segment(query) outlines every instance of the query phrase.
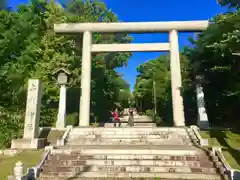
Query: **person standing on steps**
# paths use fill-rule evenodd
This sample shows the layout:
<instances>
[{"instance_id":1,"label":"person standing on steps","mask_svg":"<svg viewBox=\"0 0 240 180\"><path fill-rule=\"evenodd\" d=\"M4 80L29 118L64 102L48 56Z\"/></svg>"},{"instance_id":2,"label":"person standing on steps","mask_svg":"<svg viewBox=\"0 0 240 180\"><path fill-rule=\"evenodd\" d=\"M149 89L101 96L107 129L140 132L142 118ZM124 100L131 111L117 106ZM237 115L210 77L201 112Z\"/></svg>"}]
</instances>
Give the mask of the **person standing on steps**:
<instances>
[{"instance_id":1,"label":"person standing on steps","mask_svg":"<svg viewBox=\"0 0 240 180\"><path fill-rule=\"evenodd\" d=\"M120 119L118 113L117 108L113 111L111 111L111 113L113 117L114 126L115 128L117 123L118 123L118 127L122 126L121 125Z\"/></svg>"},{"instance_id":2,"label":"person standing on steps","mask_svg":"<svg viewBox=\"0 0 240 180\"><path fill-rule=\"evenodd\" d=\"M133 111L130 107L129 111L128 124L128 126L133 127L134 125L134 116Z\"/></svg>"}]
</instances>

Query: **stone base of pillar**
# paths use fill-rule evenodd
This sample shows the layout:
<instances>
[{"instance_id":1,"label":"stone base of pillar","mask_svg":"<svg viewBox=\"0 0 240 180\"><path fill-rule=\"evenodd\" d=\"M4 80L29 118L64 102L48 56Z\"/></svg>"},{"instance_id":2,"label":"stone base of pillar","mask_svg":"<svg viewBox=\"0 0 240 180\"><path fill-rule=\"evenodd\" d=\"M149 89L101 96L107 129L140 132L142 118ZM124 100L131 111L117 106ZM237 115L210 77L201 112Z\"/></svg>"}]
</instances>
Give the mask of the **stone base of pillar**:
<instances>
[{"instance_id":1,"label":"stone base of pillar","mask_svg":"<svg viewBox=\"0 0 240 180\"><path fill-rule=\"evenodd\" d=\"M56 129L61 130L61 129L65 129L65 122L60 121L62 122L57 121L56 124Z\"/></svg>"},{"instance_id":2,"label":"stone base of pillar","mask_svg":"<svg viewBox=\"0 0 240 180\"><path fill-rule=\"evenodd\" d=\"M81 125L81 124L77 127L84 128L89 128L91 126L87 125ZM92 127L93 127L93 126L92 125Z\"/></svg>"},{"instance_id":3,"label":"stone base of pillar","mask_svg":"<svg viewBox=\"0 0 240 180\"><path fill-rule=\"evenodd\" d=\"M198 127L201 129L209 129L210 128L209 123L208 121L198 121Z\"/></svg>"},{"instance_id":4,"label":"stone base of pillar","mask_svg":"<svg viewBox=\"0 0 240 180\"><path fill-rule=\"evenodd\" d=\"M185 127L186 126L184 122L176 122L175 124L174 122L174 127Z\"/></svg>"},{"instance_id":5,"label":"stone base of pillar","mask_svg":"<svg viewBox=\"0 0 240 180\"><path fill-rule=\"evenodd\" d=\"M46 139L44 138L37 138L35 139L13 139L11 143L11 149L40 149L45 147L46 143Z\"/></svg>"},{"instance_id":6,"label":"stone base of pillar","mask_svg":"<svg viewBox=\"0 0 240 180\"><path fill-rule=\"evenodd\" d=\"M178 125L174 125L174 127L185 127L185 124L176 124Z\"/></svg>"},{"instance_id":7,"label":"stone base of pillar","mask_svg":"<svg viewBox=\"0 0 240 180\"><path fill-rule=\"evenodd\" d=\"M79 127L89 127L90 125L91 124L87 121L86 121L82 120L84 121L80 120L79 125Z\"/></svg>"}]
</instances>

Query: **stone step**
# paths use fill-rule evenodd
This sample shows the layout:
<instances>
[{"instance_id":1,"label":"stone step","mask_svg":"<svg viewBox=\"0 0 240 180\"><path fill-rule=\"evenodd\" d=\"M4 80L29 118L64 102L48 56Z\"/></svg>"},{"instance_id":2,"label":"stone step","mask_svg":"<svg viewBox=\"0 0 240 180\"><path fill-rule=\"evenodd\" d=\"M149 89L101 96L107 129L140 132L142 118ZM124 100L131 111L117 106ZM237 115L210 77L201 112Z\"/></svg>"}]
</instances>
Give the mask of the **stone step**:
<instances>
[{"instance_id":1,"label":"stone step","mask_svg":"<svg viewBox=\"0 0 240 180\"><path fill-rule=\"evenodd\" d=\"M168 141L157 141L141 140L130 140L126 141L123 139L115 139L105 140L87 139L84 139L80 140L72 140L66 143L69 145L127 145L131 144L138 145L170 145L173 144ZM178 146L187 145L192 145L192 142L188 141L182 142L184 141L171 141L176 145L180 145Z\"/></svg>"},{"instance_id":2,"label":"stone step","mask_svg":"<svg viewBox=\"0 0 240 180\"><path fill-rule=\"evenodd\" d=\"M118 134L114 135L85 135L87 136L81 135L71 135L68 140L68 141L77 140L82 140L87 139L91 140L91 139L108 140L106 141L114 139L119 140L129 141L129 142L133 140L140 140L157 141L166 141L170 143L171 145L171 141L173 141L172 145L176 144L175 143L174 141L187 141L185 140L191 141L190 137L188 136L182 137L184 136L162 135L126 135L127 134L123 135Z\"/></svg>"},{"instance_id":3,"label":"stone step","mask_svg":"<svg viewBox=\"0 0 240 180\"><path fill-rule=\"evenodd\" d=\"M192 179L196 180L197 179L216 180L220 180L221 178L217 175L208 175L197 173L119 173L111 172L113 173L100 172L94 173L96 172L84 172L79 176L82 177L106 177L110 178L109 177L113 178L114 177L127 178L131 177L136 178L149 178L147 177L159 178L178 179Z\"/></svg>"},{"instance_id":4,"label":"stone step","mask_svg":"<svg viewBox=\"0 0 240 180\"><path fill-rule=\"evenodd\" d=\"M89 135L79 135L74 138L102 138L106 139L117 138L123 138L134 139L138 138L137 139L141 138L144 139L144 138L146 139L150 138L148 139L169 139L171 136L171 134L142 134L144 135L138 134L93 134ZM73 136L74 137L69 137L69 139L71 139L75 137Z\"/></svg>"},{"instance_id":5,"label":"stone step","mask_svg":"<svg viewBox=\"0 0 240 180\"><path fill-rule=\"evenodd\" d=\"M149 179L155 180L159 178L162 180L166 179L171 180L221 180L220 176L216 174L212 174L192 173L117 173L111 172L113 173L99 172L83 172L78 175L67 176L76 179L74 180L87 179L101 179L101 178L109 180L110 179L125 179L123 180L130 179L138 179L140 178L145 180L151 178ZM50 175L52 176L46 175L41 175L40 178L45 180L50 178L52 180L57 180L64 179L66 180L70 178L64 178L64 175L58 176Z\"/></svg>"},{"instance_id":6,"label":"stone step","mask_svg":"<svg viewBox=\"0 0 240 180\"><path fill-rule=\"evenodd\" d=\"M190 139L186 138L185 139L179 138L166 138L168 139L162 138L157 138L157 136L149 138L143 137L135 137L129 138L117 136L113 137L98 137L95 136L91 137L73 137L69 138L67 144L79 145L80 144L90 144L94 143L107 144L112 145L110 144L119 143L124 144L124 143L128 144L129 143L138 143L147 144L166 145L173 145L171 144L178 145L192 145L192 143Z\"/></svg>"},{"instance_id":7,"label":"stone step","mask_svg":"<svg viewBox=\"0 0 240 180\"><path fill-rule=\"evenodd\" d=\"M134 116L134 122L139 123L148 123L151 122L149 123L153 122L151 118L147 116L136 116L138 115ZM120 121L123 122L128 122L128 120L129 116L123 116L125 117L120 117Z\"/></svg>"},{"instance_id":8,"label":"stone step","mask_svg":"<svg viewBox=\"0 0 240 180\"><path fill-rule=\"evenodd\" d=\"M84 177L86 178L80 178L82 177L78 178L77 177L75 178L70 178L71 180L75 179L73 180L180 180L178 179L171 179L173 178L169 179L163 178L160 179L155 177L156 178L128 178L130 177L126 178L127 177L121 178L116 177L108 178L110 177L104 178L105 177L99 178L90 178ZM46 176L42 178L38 178L38 180L69 180L69 178L65 179L67 178L52 177L51 175L50 177ZM196 180L207 180L205 179L193 179ZM210 179L213 180L219 180L217 179ZM185 178L184 180L186 180Z\"/></svg>"},{"instance_id":9,"label":"stone step","mask_svg":"<svg viewBox=\"0 0 240 180\"><path fill-rule=\"evenodd\" d=\"M70 133L69 136L70 139L75 138L109 138L143 138L149 138L153 139L153 138L157 139L159 138L163 139L182 138L186 138L190 139L189 135L185 134L167 133L169 134L154 134L136 133L131 133L133 134L125 133L110 133L104 132L106 133L96 133L82 134Z\"/></svg>"},{"instance_id":10,"label":"stone step","mask_svg":"<svg viewBox=\"0 0 240 180\"><path fill-rule=\"evenodd\" d=\"M168 154L175 155L195 155L199 154L200 150L193 146L168 146L142 145L100 145L102 146L96 145L75 145L77 146L69 145L71 146L66 146L62 149L54 149L53 152L55 154L65 154L78 153L91 155L98 154L104 154L108 155L115 154L140 154L142 155L147 154L170 155Z\"/></svg>"},{"instance_id":11,"label":"stone step","mask_svg":"<svg viewBox=\"0 0 240 180\"><path fill-rule=\"evenodd\" d=\"M149 166L150 167L142 166L117 166L113 165L115 166L93 166L90 168L92 172L112 172L119 173L123 172L130 173L155 173L160 172L165 173L169 172L180 173L188 173L197 172L207 174L214 174L216 173L216 169L214 168L198 168L180 167L167 167Z\"/></svg>"},{"instance_id":12,"label":"stone step","mask_svg":"<svg viewBox=\"0 0 240 180\"><path fill-rule=\"evenodd\" d=\"M114 128L95 127L76 127L72 129L74 130L72 131L77 131L81 129L81 130L85 132L88 131L103 131L101 130L110 131L125 131L132 132L139 131L150 132L154 131L161 132L179 132L186 131L187 127L175 127L171 128L167 127L137 127L139 128L134 127L122 128L118 128L112 127Z\"/></svg>"},{"instance_id":13,"label":"stone step","mask_svg":"<svg viewBox=\"0 0 240 180\"><path fill-rule=\"evenodd\" d=\"M134 126L137 127L156 127L156 123L134 123Z\"/></svg>"},{"instance_id":14,"label":"stone step","mask_svg":"<svg viewBox=\"0 0 240 180\"><path fill-rule=\"evenodd\" d=\"M132 127L156 127L156 123L141 123L137 122L139 123L134 122L134 126ZM127 121L122 121L121 119L121 125L119 126L118 122L116 125L116 127L128 127L129 127ZM107 126L107 128L112 127L114 127L114 123L105 123L104 125L105 129Z\"/></svg>"},{"instance_id":15,"label":"stone step","mask_svg":"<svg viewBox=\"0 0 240 180\"><path fill-rule=\"evenodd\" d=\"M209 161L209 157L205 154L204 153L195 155L169 155L149 154L110 154L112 155L106 154L84 155L83 155L79 153L74 153L72 154L54 154L56 155L49 156L49 160L86 160L90 159L103 160L152 160L157 161L155 160L168 161Z\"/></svg>"},{"instance_id":16,"label":"stone step","mask_svg":"<svg viewBox=\"0 0 240 180\"><path fill-rule=\"evenodd\" d=\"M108 131L104 132L96 132L82 133L83 134L71 132L70 131L69 138L76 137L78 138L83 137L101 137L112 138L117 137L134 138L139 138L143 137L148 138L165 138L163 139L172 138L189 138L190 140L190 136L185 132L180 133L172 132L152 132L154 133L146 132L121 132Z\"/></svg>"},{"instance_id":17,"label":"stone step","mask_svg":"<svg viewBox=\"0 0 240 180\"><path fill-rule=\"evenodd\" d=\"M185 128L164 128L146 127L137 127L119 128L103 128L105 127L92 128L86 127L88 128L74 128L71 132L71 134L85 135L90 134L141 134L145 135L152 134L163 134L175 132L175 133L180 134L187 135L187 132Z\"/></svg>"},{"instance_id":18,"label":"stone step","mask_svg":"<svg viewBox=\"0 0 240 180\"><path fill-rule=\"evenodd\" d=\"M157 139L166 140L168 141L181 139L191 140L190 136L189 136L186 134L177 134L173 133L169 134L93 134L83 135L75 134L71 133L69 136L69 140L74 139L92 138L101 139L101 138L106 139L117 139L121 138L126 139ZM172 143L173 145L175 144L173 143Z\"/></svg>"},{"instance_id":19,"label":"stone step","mask_svg":"<svg viewBox=\"0 0 240 180\"><path fill-rule=\"evenodd\" d=\"M170 172L175 173L194 173L215 174L217 169L213 168L203 168L177 167L170 167L164 166L166 167L152 166L120 166L114 165L110 166L104 165L90 165L84 164L86 165L68 167L70 166L51 166L47 165L42 168L42 170L43 174L47 174L51 175L53 173L57 173L61 174L65 173L69 173L90 172L109 172L119 173L123 172L128 173L160 173L166 173Z\"/></svg>"},{"instance_id":20,"label":"stone step","mask_svg":"<svg viewBox=\"0 0 240 180\"><path fill-rule=\"evenodd\" d=\"M85 164L86 165L95 165L102 166L106 165L109 166L113 165L118 166L125 166L123 167L130 166L145 166L150 167L148 166L173 167L185 167L198 168L203 167L214 168L213 163L209 162L208 160L194 161L177 161L157 160L118 160L114 159L110 160L96 159L89 159L83 160L85 159L77 160L54 160L54 158L50 158L49 160L46 160L45 164L51 166L73 166L77 166Z\"/></svg>"}]
</instances>

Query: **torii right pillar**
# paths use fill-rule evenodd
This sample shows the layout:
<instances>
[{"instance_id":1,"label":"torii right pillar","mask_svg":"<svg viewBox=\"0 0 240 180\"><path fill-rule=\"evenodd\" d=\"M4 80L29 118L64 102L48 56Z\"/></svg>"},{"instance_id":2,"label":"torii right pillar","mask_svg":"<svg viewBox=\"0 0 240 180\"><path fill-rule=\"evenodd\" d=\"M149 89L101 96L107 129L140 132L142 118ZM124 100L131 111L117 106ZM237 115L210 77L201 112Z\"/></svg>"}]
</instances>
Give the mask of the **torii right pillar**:
<instances>
[{"instance_id":1,"label":"torii right pillar","mask_svg":"<svg viewBox=\"0 0 240 180\"><path fill-rule=\"evenodd\" d=\"M177 30L171 30L169 34L170 52L170 60L171 78L171 82L172 98L173 118L174 126L181 127L181 126L185 126L185 118L184 113L183 98L181 94L182 84L181 73L180 60L179 47L178 38L178 34Z\"/></svg>"}]
</instances>

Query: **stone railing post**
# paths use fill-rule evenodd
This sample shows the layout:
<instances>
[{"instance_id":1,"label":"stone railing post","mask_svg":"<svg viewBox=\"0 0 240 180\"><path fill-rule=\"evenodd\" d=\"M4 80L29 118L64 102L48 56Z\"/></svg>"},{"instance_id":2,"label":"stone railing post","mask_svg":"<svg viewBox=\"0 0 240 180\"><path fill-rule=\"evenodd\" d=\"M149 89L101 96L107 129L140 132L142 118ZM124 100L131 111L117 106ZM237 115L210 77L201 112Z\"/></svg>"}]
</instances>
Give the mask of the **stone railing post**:
<instances>
[{"instance_id":1,"label":"stone railing post","mask_svg":"<svg viewBox=\"0 0 240 180\"><path fill-rule=\"evenodd\" d=\"M23 174L23 163L19 161L15 164L14 170L14 174L15 180L22 180Z\"/></svg>"}]
</instances>

